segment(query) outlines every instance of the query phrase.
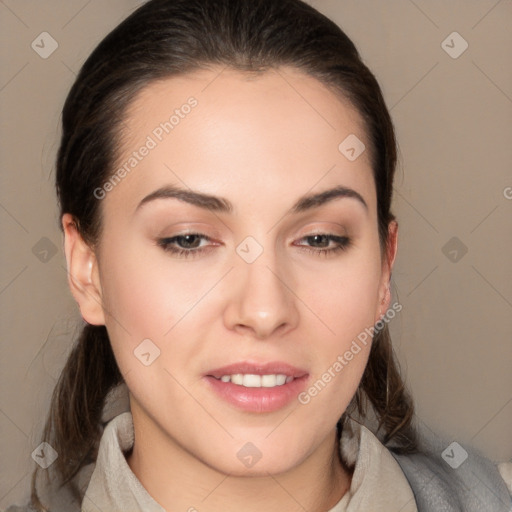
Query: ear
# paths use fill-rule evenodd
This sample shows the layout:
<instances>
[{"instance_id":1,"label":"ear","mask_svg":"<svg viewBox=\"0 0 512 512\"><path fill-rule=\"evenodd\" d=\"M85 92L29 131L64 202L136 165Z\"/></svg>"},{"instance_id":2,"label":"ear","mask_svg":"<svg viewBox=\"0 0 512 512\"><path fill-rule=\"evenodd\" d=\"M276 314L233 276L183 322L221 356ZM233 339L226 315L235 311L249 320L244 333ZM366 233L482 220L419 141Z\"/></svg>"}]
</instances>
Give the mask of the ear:
<instances>
[{"instance_id":1,"label":"ear","mask_svg":"<svg viewBox=\"0 0 512 512\"><path fill-rule=\"evenodd\" d=\"M97 261L95 253L83 239L78 230L75 222L71 214L67 213L62 216L62 224L65 240L65 254L67 263L68 281L72 294L79 306L83 319L88 323L92 325L105 325L105 319L103 311L101 288Z\"/></svg>"},{"instance_id":2,"label":"ear","mask_svg":"<svg viewBox=\"0 0 512 512\"><path fill-rule=\"evenodd\" d=\"M378 310L378 315L374 322L376 322L383 316L390 306L391 298L390 282L393 266L396 258L398 243L398 223L394 220L388 224L388 238L387 245L385 249L385 256L382 261L381 280L379 290L380 306Z\"/></svg>"}]
</instances>

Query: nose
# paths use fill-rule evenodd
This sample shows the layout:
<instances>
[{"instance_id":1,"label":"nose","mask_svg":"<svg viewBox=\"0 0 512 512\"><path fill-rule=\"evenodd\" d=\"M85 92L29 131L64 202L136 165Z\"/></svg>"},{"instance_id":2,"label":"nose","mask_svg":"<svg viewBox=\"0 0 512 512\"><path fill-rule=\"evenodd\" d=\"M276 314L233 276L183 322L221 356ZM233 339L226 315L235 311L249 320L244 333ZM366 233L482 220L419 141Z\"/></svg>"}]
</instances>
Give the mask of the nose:
<instances>
[{"instance_id":1,"label":"nose","mask_svg":"<svg viewBox=\"0 0 512 512\"><path fill-rule=\"evenodd\" d=\"M269 257L268 252L264 252L254 263L238 262L236 270L231 277L232 281L228 301L224 313L224 323L227 328L243 335L247 335L260 339L266 339L274 335L281 336L297 327L299 316L291 277L286 275L279 271L275 258Z\"/></svg>"}]
</instances>

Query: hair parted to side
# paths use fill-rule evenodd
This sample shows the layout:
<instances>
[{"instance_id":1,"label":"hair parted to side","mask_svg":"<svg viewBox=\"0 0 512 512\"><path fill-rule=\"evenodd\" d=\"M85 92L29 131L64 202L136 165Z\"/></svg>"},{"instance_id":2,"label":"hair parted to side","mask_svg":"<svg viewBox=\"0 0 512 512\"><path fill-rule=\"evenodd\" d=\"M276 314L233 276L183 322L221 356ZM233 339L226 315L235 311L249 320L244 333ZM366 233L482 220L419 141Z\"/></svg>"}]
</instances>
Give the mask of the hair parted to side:
<instances>
[{"instance_id":1,"label":"hair parted to side","mask_svg":"<svg viewBox=\"0 0 512 512\"><path fill-rule=\"evenodd\" d=\"M259 72L285 65L293 67L315 78L352 104L362 116L370 144L369 151L377 193L378 227L382 256L388 243L388 225L395 218L390 210L393 180L397 157L394 128L377 81L362 61L353 43L336 24L301 0L150 0L139 8L104 38L83 65L66 99L62 115L62 136L56 163L56 186L61 216L70 212L83 239L93 248L102 237L101 201L92 193L114 173L121 140L121 123L129 105L139 91L154 81L219 66L246 72ZM85 325L55 387L42 438L58 452L58 458L46 471L46 476L61 488L68 487L80 503L83 497L74 480L82 467L95 460L102 431L102 412L108 392L123 381L112 351L105 326ZM413 406L397 367L387 325L375 335L368 362L359 388L343 418L356 409L364 418L370 405L379 423L384 442L397 454L417 451L416 434L412 424ZM37 493L37 468L33 473L31 503L36 510L47 511Z\"/></svg>"}]
</instances>

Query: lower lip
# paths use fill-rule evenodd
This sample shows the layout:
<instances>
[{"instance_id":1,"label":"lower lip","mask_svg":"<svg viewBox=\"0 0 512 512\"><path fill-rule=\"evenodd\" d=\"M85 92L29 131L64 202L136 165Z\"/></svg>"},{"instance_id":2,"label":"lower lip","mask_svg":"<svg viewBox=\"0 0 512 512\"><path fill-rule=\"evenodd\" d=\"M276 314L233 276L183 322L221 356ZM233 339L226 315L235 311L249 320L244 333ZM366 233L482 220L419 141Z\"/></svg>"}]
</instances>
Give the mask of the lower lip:
<instances>
[{"instance_id":1,"label":"lower lip","mask_svg":"<svg viewBox=\"0 0 512 512\"><path fill-rule=\"evenodd\" d=\"M277 411L297 399L300 392L304 390L307 379L307 375L282 385L269 388L262 387L258 388L253 388L237 385L230 382L226 383L220 380L210 376L204 377L213 390L222 398L229 403L244 411L261 413Z\"/></svg>"}]
</instances>

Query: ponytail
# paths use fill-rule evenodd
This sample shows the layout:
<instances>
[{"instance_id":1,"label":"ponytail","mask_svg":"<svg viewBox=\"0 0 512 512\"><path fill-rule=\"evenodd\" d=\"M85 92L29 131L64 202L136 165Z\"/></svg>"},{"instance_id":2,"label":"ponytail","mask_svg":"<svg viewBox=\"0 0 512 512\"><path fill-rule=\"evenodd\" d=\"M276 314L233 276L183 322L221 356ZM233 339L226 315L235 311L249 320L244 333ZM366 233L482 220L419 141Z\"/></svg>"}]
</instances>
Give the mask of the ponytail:
<instances>
[{"instance_id":1,"label":"ponytail","mask_svg":"<svg viewBox=\"0 0 512 512\"><path fill-rule=\"evenodd\" d=\"M368 418L368 401L371 406L378 422L376 433L387 448L398 454L414 453L418 451L418 443L417 432L413 425L414 411L413 401L402 379L392 346L388 326L388 324L375 333L367 365L364 372L358 389L351 403L342 417L338 426L340 430L345 419L355 412L363 419Z\"/></svg>"},{"instance_id":2,"label":"ponytail","mask_svg":"<svg viewBox=\"0 0 512 512\"><path fill-rule=\"evenodd\" d=\"M42 504L36 488L38 472L44 471L47 481L53 486L58 483L57 491L65 488L71 495L72 499L81 501L82 497L75 478L83 466L95 462L103 428L102 415L106 397L110 390L123 381L113 353L105 326L97 326L86 324L83 329L67 361L53 392L51 403L41 440L53 446L59 457L45 470L37 466L32 475L31 494L31 506L39 512L48 512L48 508Z\"/></svg>"}]
</instances>

